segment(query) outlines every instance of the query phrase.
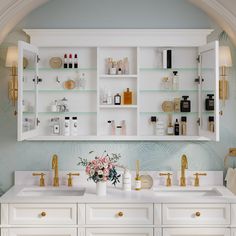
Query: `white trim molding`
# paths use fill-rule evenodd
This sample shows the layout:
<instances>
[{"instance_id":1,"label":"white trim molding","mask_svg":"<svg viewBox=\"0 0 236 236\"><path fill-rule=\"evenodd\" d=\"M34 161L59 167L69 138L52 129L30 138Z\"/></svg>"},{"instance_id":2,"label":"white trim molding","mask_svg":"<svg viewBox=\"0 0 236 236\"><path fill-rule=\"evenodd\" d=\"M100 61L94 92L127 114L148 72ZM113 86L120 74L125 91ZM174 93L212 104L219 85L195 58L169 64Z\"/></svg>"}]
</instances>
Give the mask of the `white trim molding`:
<instances>
[{"instance_id":1,"label":"white trim molding","mask_svg":"<svg viewBox=\"0 0 236 236\"><path fill-rule=\"evenodd\" d=\"M189 0L191 3L197 6L207 13L208 15L214 19L219 26L227 32L231 39L234 43L236 46L236 11L235 14L234 14L221 3L219 1L215 0ZM231 0L232 4L235 4L233 0ZM230 0L228 0L229 3Z\"/></svg>"},{"instance_id":2,"label":"white trim molding","mask_svg":"<svg viewBox=\"0 0 236 236\"><path fill-rule=\"evenodd\" d=\"M25 33L30 36L30 42L34 45L40 47L63 47L67 45L71 45L71 47L75 47L79 45L86 47L100 47L104 46L108 47L117 46L126 47L133 46L131 47L147 46L151 47L157 45L165 47L180 46L186 47L191 46L200 46L206 44L206 37L214 30L208 29L24 29Z\"/></svg>"},{"instance_id":3,"label":"white trim molding","mask_svg":"<svg viewBox=\"0 0 236 236\"><path fill-rule=\"evenodd\" d=\"M49 0L36 0L38 1L32 0L1 0L0 13L0 44L2 43L4 39L7 35L15 26L17 24L28 14L33 10L38 7L47 2Z\"/></svg>"}]
</instances>

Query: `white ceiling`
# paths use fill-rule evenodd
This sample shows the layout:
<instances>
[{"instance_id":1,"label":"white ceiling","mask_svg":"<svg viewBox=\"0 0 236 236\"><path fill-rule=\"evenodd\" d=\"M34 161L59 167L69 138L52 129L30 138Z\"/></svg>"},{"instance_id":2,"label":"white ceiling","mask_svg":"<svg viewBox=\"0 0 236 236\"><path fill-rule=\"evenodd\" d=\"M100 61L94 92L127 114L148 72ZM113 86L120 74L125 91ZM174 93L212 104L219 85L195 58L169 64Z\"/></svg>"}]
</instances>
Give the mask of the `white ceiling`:
<instances>
[{"instance_id":1,"label":"white ceiling","mask_svg":"<svg viewBox=\"0 0 236 236\"><path fill-rule=\"evenodd\" d=\"M189 0L190 2L199 7L204 11L211 17L228 33L232 40L236 44L236 5L235 0ZM29 13L36 8L50 0L1 0L0 11L0 44L15 25Z\"/></svg>"}]
</instances>

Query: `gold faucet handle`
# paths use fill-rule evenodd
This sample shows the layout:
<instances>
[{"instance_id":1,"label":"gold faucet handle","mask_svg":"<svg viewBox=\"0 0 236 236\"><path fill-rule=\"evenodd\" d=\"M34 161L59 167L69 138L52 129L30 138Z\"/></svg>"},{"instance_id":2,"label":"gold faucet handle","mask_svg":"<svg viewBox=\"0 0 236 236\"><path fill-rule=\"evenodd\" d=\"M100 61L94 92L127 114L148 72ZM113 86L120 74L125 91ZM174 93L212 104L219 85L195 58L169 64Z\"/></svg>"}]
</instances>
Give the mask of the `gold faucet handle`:
<instances>
[{"instance_id":1,"label":"gold faucet handle","mask_svg":"<svg viewBox=\"0 0 236 236\"><path fill-rule=\"evenodd\" d=\"M71 173L71 172L66 175L70 176L68 178L68 187L72 187L73 183L72 182L72 176L80 176L80 173Z\"/></svg>"},{"instance_id":2,"label":"gold faucet handle","mask_svg":"<svg viewBox=\"0 0 236 236\"><path fill-rule=\"evenodd\" d=\"M168 187L172 185L172 182L170 176L173 174L169 173L159 173L159 176L167 176L166 182L166 186Z\"/></svg>"},{"instance_id":3,"label":"gold faucet handle","mask_svg":"<svg viewBox=\"0 0 236 236\"><path fill-rule=\"evenodd\" d=\"M33 176L40 176L40 187L41 187L45 186L45 182L44 178L45 174L43 173L32 173Z\"/></svg>"},{"instance_id":4,"label":"gold faucet handle","mask_svg":"<svg viewBox=\"0 0 236 236\"><path fill-rule=\"evenodd\" d=\"M199 182L200 182L199 180L199 176L207 176L207 173L198 173L198 172L194 174L195 178L194 182L194 186L197 187L199 186Z\"/></svg>"}]
</instances>

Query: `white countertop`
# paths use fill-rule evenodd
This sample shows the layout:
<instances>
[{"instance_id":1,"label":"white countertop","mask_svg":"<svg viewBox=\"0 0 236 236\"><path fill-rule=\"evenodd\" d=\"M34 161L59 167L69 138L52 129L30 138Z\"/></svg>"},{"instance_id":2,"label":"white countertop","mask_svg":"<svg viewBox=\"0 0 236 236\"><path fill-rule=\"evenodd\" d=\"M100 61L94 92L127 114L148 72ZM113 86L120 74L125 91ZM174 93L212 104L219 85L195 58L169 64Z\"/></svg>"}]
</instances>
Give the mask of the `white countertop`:
<instances>
[{"instance_id":1,"label":"white countertop","mask_svg":"<svg viewBox=\"0 0 236 236\"><path fill-rule=\"evenodd\" d=\"M174 194L166 196L157 196L153 190L143 190L137 191L133 190L129 192L126 192L119 188L108 187L107 191L107 195L102 197L97 196L95 192L95 188L91 187L86 188L86 193L82 196L20 196L19 194L26 186L13 186L10 190L5 193L0 199L0 203L236 203L236 196L231 193L228 189L222 186L210 187L198 187L197 189L202 190L207 190L215 188L223 196L187 196L183 195L179 196L174 195ZM191 191L196 189L196 187L182 187L174 186L169 188L165 187L161 187L158 189L165 190L178 190L179 188ZM39 187L32 186L31 188L36 190L41 188ZM63 186L59 189L68 189L68 187L63 187ZM49 188L56 188L54 187L46 187ZM77 188L69 189L72 190Z\"/></svg>"}]
</instances>

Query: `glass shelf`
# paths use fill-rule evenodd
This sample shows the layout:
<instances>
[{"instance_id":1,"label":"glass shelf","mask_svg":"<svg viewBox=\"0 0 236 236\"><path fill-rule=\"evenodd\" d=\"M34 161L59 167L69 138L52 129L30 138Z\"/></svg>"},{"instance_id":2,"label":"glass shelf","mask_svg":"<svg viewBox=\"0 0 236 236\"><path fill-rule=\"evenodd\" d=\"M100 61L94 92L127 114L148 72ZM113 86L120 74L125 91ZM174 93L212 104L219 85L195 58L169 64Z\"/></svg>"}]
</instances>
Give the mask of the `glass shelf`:
<instances>
[{"instance_id":1,"label":"glass shelf","mask_svg":"<svg viewBox=\"0 0 236 236\"><path fill-rule=\"evenodd\" d=\"M39 71L54 71L67 72L76 71L74 72L81 71L95 71L98 69L96 68L92 68L94 67L88 68L50 68L42 67L44 68L39 68ZM23 70L25 71L35 71L35 68L27 68L25 69Z\"/></svg>"},{"instance_id":2,"label":"glass shelf","mask_svg":"<svg viewBox=\"0 0 236 236\"><path fill-rule=\"evenodd\" d=\"M102 74L101 73L100 78L136 78L139 76L136 74L129 74L115 75L106 74Z\"/></svg>"},{"instance_id":3,"label":"glass shelf","mask_svg":"<svg viewBox=\"0 0 236 236\"><path fill-rule=\"evenodd\" d=\"M149 72L154 71L166 71L170 72L171 71L176 71L174 70L179 71L196 71L199 69L197 68L170 68L166 69L162 68L140 68L140 71L151 71Z\"/></svg>"},{"instance_id":4,"label":"glass shelf","mask_svg":"<svg viewBox=\"0 0 236 236\"><path fill-rule=\"evenodd\" d=\"M192 115L198 115L198 112L140 112L141 115L153 115L151 114L156 115L154 114L159 115L166 115L170 114L177 115L185 115L183 116ZM214 111L206 111L202 112L202 114L209 115L214 115Z\"/></svg>"},{"instance_id":5,"label":"glass shelf","mask_svg":"<svg viewBox=\"0 0 236 236\"><path fill-rule=\"evenodd\" d=\"M46 90L42 89L39 89L38 92L79 92L77 93L82 92L97 92L97 90L96 89L92 90L94 89L86 89L82 90L76 89L70 89L72 90L68 89L44 89ZM25 92L35 92L35 90L31 89L33 90L29 89L22 90Z\"/></svg>"},{"instance_id":6,"label":"glass shelf","mask_svg":"<svg viewBox=\"0 0 236 236\"><path fill-rule=\"evenodd\" d=\"M158 71L165 72L165 71L169 72L176 71L198 71L198 68L197 67L189 68L185 67L187 68L169 68L167 69L161 68L155 67L157 68L140 68L141 73L143 71L147 71L148 73L148 71L152 72L153 70L153 72ZM213 71L213 69L211 68L202 68L202 71Z\"/></svg>"},{"instance_id":7,"label":"glass shelf","mask_svg":"<svg viewBox=\"0 0 236 236\"><path fill-rule=\"evenodd\" d=\"M141 93L155 93L159 92L162 93L166 92L171 93L197 93L198 91L197 89L191 90L171 90L159 89L155 90L151 89L152 90L140 90ZM214 93L214 90L202 90L202 92L207 93Z\"/></svg>"},{"instance_id":8,"label":"glass shelf","mask_svg":"<svg viewBox=\"0 0 236 236\"><path fill-rule=\"evenodd\" d=\"M38 112L39 115L56 115L54 116L59 115L95 115L98 113L96 112ZM24 115L33 115L36 113L32 112L23 112Z\"/></svg>"}]
</instances>

